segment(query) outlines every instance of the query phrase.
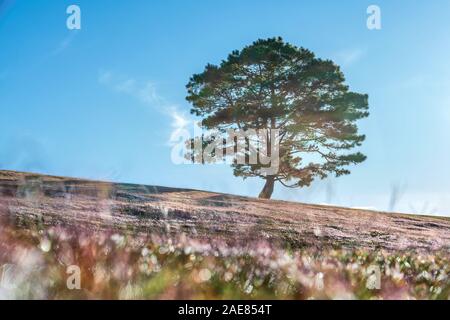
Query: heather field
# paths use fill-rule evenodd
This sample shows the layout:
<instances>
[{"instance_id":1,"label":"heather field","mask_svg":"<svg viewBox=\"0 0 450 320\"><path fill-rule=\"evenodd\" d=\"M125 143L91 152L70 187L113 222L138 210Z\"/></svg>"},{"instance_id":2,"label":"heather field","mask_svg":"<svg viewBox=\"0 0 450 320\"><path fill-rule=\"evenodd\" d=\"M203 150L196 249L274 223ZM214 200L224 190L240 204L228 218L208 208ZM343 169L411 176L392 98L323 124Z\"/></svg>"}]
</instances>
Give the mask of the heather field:
<instances>
[{"instance_id":1,"label":"heather field","mask_svg":"<svg viewBox=\"0 0 450 320\"><path fill-rule=\"evenodd\" d=\"M188 190L123 185L10 172L0 172L0 257L1 275L0 298L53 299L351 299L448 299L450 295L450 281L449 220L444 218L411 216L253 199ZM80 271L80 289L70 288L71 269L75 265Z\"/></svg>"}]
</instances>

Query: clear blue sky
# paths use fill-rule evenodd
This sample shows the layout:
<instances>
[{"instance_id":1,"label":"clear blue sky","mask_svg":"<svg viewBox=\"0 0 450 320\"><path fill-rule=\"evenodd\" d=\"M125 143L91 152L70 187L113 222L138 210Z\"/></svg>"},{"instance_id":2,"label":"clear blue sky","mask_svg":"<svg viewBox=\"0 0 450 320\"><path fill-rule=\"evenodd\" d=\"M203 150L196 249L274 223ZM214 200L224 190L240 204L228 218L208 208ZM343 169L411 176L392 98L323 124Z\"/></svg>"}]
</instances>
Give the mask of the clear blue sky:
<instances>
[{"instance_id":1,"label":"clear blue sky","mask_svg":"<svg viewBox=\"0 0 450 320\"><path fill-rule=\"evenodd\" d=\"M224 165L203 166L171 164L169 136L179 126L189 121L189 105L185 100L185 86L191 74L201 72L207 63L219 63L232 49L239 49L259 38L281 36L287 41L314 51L319 57L332 59L341 66L352 90L369 94L371 116L360 123L361 131L368 136L361 150L369 157L365 163L354 168L349 176L318 182L308 189L290 190L277 186L273 198L388 210L392 191L397 188L399 197L394 209L398 211L450 215L450 62L450 1L425 1L333 1L189 0L181 1L19 1L0 1L0 168L119 181L201 189L256 196L263 183L257 179L244 181L233 176L230 168ZM371 3L381 7L382 30L371 31L366 28L366 9ZM66 7L75 3L81 7L81 31L66 29Z\"/></svg>"}]
</instances>

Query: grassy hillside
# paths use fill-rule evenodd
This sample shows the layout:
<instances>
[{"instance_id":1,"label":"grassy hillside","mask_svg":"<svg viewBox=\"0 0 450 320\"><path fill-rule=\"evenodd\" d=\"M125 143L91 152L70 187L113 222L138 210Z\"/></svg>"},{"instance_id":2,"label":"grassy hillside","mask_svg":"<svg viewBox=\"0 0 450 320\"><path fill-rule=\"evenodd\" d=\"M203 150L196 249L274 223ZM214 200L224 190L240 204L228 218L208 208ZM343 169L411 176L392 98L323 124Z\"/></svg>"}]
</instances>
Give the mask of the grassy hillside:
<instances>
[{"instance_id":1,"label":"grassy hillside","mask_svg":"<svg viewBox=\"0 0 450 320\"><path fill-rule=\"evenodd\" d=\"M446 218L393 214L249 198L192 190L125 184L119 184L5 171L0 171L0 263L9 285L0 289L0 297L53 298L265 298L432 298L447 299L450 292L449 267L450 220ZM69 290L66 285L67 266L75 265L81 268L81 290ZM371 278L368 271L376 265L381 273L381 288L375 291L367 285Z\"/></svg>"}]
</instances>

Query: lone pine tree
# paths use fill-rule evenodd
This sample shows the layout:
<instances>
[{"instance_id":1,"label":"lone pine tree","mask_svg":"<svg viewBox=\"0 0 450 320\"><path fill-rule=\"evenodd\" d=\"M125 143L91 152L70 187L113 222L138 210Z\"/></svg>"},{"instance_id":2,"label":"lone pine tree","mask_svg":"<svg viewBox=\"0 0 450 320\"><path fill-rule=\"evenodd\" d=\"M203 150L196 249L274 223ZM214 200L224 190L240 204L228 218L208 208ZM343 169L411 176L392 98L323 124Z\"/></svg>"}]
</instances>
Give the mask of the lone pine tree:
<instances>
[{"instance_id":1,"label":"lone pine tree","mask_svg":"<svg viewBox=\"0 0 450 320\"><path fill-rule=\"evenodd\" d=\"M347 166L363 162L367 158L359 152L349 153L345 151L361 145L366 136L358 134L357 120L368 116L368 95L351 92L339 67L330 60L319 59L309 50L286 43L282 38L272 38L264 40L258 40L239 51L233 51L219 66L208 64L202 73L193 75L187 85L188 95L186 99L192 104L191 113L202 118L201 124L205 129L223 132L230 129L249 130L278 130L279 163L278 172L270 175L262 173L263 164L232 163L234 175L242 177L259 177L265 180L265 184L258 197L267 199L271 197L276 182L291 188L309 186L315 178L325 179L330 173L339 176L351 173Z\"/></svg>"}]
</instances>

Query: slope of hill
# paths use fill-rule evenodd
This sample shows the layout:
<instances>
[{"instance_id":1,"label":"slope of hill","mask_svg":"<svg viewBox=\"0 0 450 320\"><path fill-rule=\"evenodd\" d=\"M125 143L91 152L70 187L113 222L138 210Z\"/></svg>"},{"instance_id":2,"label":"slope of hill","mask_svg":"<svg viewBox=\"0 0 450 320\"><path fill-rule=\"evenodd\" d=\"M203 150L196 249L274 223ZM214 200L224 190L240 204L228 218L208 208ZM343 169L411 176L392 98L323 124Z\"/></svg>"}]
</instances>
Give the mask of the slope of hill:
<instances>
[{"instance_id":1,"label":"slope of hill","mask_svg":"<svg viewBox=\"0 0 450 320\"><path fill-rule=\"evenodd\" d=\"M23 220L37 219L48 225L60 224L77 225L87 228L110 228L132 230L139 233L182 233L201 238L215 237L228 242L265 238L270 241L287 243L294 247L317 246L330 246L368 248L379 248L400 250L409 248L424 249L436 249L450 246L450 218L385 213L325 206L311 205L281 201L265 200L201 191L129 184L119 184L5 171L0 171L0 212L9 214Z\"/></svg>"},{"instance_id":2,"label":"slope of hill","mask_svg":"<svg viewBox=\"0 0 450 320\"><path fill-rule=\"evenodd\" d=\"M366 299L371 298L394 299L416 298L423 299L450 299L450 220L446 218L395 214L250 198L193 190L102 182L0 170L0 298L80 299L173 299L243 299L300 299L321 298ZM68 276L77 268L80 272L79 288L69 287ZM380 287L373 285L379 279Z\"/></svg>"}]
</instances>

